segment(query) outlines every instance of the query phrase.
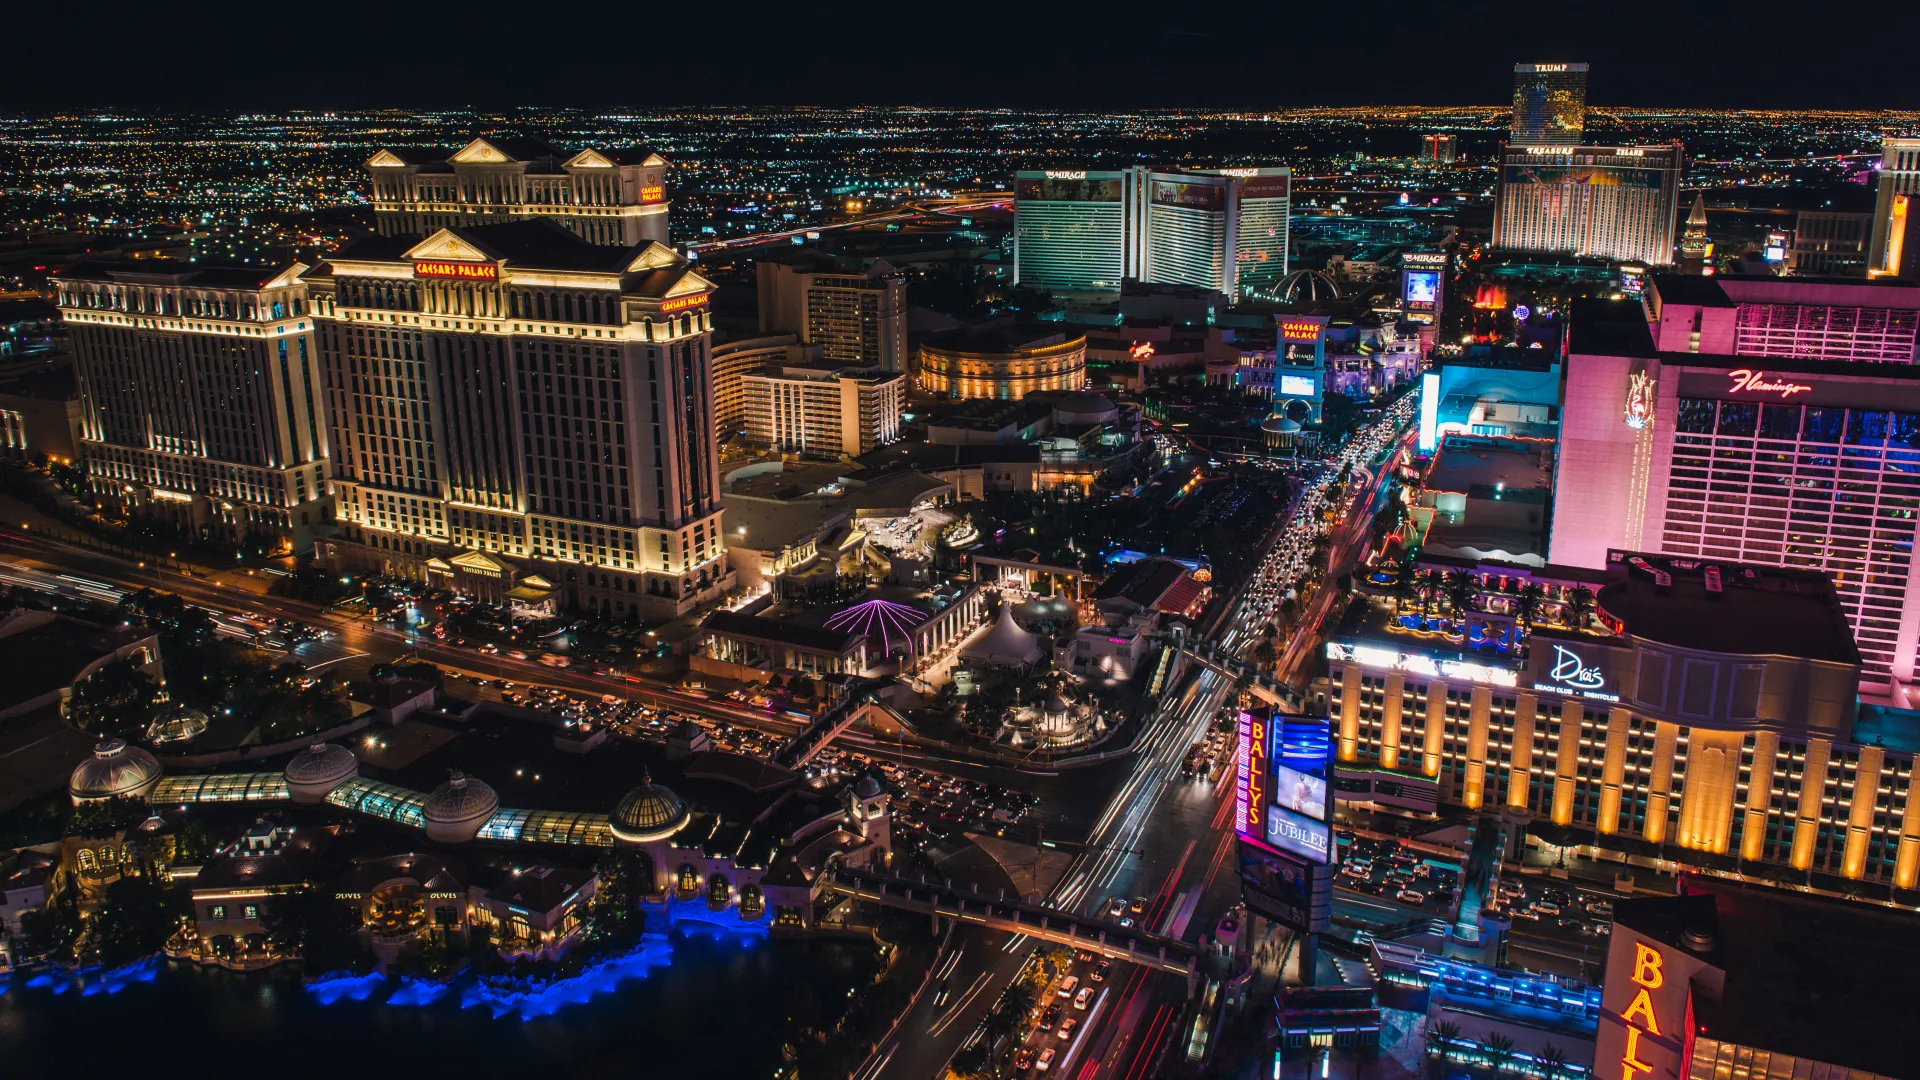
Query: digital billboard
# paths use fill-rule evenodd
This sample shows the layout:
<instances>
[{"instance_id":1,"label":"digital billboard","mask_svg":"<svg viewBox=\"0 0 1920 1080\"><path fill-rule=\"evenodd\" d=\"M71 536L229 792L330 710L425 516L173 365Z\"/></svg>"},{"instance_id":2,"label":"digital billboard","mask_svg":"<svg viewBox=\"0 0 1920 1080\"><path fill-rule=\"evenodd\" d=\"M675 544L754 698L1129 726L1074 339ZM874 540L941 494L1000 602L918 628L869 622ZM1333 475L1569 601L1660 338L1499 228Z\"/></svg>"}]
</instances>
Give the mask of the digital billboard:
<instances>
[{"instance_id":1,"label":"digital billboard","mask_svg":"<svg viewBox=\"0 0 1920 1080\"><path fill-rule=\"evenodd\" d=\"M1437 431L1441 389L1441 374L1430 370L1422 375L1417 450L1423 454L1431 454L1437 446Z\"/></svg>"},{"instance_id":2,"label":"digital billboard","mask_svg":"<svg viewBox=\"0 0 1920 1080\"><path fill-rule=\"evenodd\" d=\"M1312 864L1241 840L1238 844L1242 897L1251 911L1301 932L1315 932L1327 929L1331 913L1331 868Z\"/></svg>"},{"instance_id":3,"label":"digital billboard","mask_svg":"<svg viewBox=\"0 0 1920 1080\"><path fill-rule=\"evenodd\" d=\"M1311 376L1281 375L1279 379L1279 393L1285 396L1298 397L1313 397L1316 391L1315 382Z\"/></svg>"},{"instance_id":4,"label":"digital billboard","mask_svg":"<svg viewBox=\"0 0 1920 1080\"><path fill-rule=\"evenodd\" d=\"M1188 207L1208 211L1217 211L1223 209L1224 188L1213 184L1156 181L1151 184L1151 200L1157 204Z\"/></svg>"},{"instance_id":5,"label":"digital billboard","mask_svg":"<svg viewBox=\"0 0 1920 1080\"><path fill-rule=\"evenodd\" d=\"M1403 296L1407 312L1431 312L1437 300L1441 275L1436 271L1421 270L1403 272Z\"/></svg>"},{"instance_id":6,"label":"digital billboard","mask_svg":"<svg viewBox=\"0 0 1920 1080\"><path fill-rule=\"evenodd\" d=\"M1041 201L1117 203L1122 201L1122 180L1117 176L1106 176L1077 173L1042 176L1023 176L1016 179L1016 198L1023 201Z\"/></svg>"},{"instance_id":7,"label":"digital billboard","mask_svg":"<svg viewBox=\"0 0 1920 1080\"><path fill-rule=\"evenodd\" d=\"M1283 199L1289 197L1290 176L1286 175L1248 177L1242 184L1240 194L1243 201L1253 199Z\"/></svg>"},{"instance_id":8,"label":"digital billboard","mask_svg":"<svg viewBox=\"0 0 1920 1080\"><path fill-rule=\"evenodd\" d=\"M1318 865L1333 862L1331 784L1332 739L1327 721L1301 717L1274 716L1264 711L1241 712L1236 779L1236 828L1241 838L1274 851L1290 854Z\"/></svg>"}]
</instances>

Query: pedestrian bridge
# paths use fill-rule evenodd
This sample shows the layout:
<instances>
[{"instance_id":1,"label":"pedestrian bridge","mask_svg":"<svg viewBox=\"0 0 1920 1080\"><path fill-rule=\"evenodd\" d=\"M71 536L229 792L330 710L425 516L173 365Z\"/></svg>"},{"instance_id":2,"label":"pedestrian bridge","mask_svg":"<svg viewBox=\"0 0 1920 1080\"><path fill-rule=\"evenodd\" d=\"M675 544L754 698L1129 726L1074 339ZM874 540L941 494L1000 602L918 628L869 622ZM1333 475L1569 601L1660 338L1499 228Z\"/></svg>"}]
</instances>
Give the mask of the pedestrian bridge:
<instances>
[{"instance_id":1,"label":"pedestrian bridge","mask_svg":"<svg viewBox=\"0 0 1920 1080\"><path fill-rule=\"evenodd\" d=\"M1193 944L1120 926L1114 922L981 892L968 885L906 878L847 868L835 868L825 886L838 893L886 906L929 914L934 920L951 919L1021 934L1185 977L1191 991L1201 967L1200 950Z\"/></svg>"},{"instance_id":2,"label":"pedestrian bridge","mask_svg":"<svg viewBox=\"0 0 1920 1080\"><path fill-rule=\"evenodd\" d=\"M880 679L868 679L851 685L840 700L816 715L805 727L777 749L772 758L773 763L787 769L798 768L820 752L837 736L879 707L872 699L872 691L885 683Z\"/></svg>"},{"instance_id":3,"label":"pedestrian bridge","mask_svg":"<svg viewBox=\"0 0 1920 1080\"><path fill-rule=\"evenodd\" d=\"M1250 681L1246 689L1283 708L1298 709L1302 705L1295 690L1291 686L1272 677L1261 665L1248 663L1213 641L1200 639L1187 639L1178 647L1195 661L1218 671L1236 680L1244 677Z\"/></svg>"}]
</instances>

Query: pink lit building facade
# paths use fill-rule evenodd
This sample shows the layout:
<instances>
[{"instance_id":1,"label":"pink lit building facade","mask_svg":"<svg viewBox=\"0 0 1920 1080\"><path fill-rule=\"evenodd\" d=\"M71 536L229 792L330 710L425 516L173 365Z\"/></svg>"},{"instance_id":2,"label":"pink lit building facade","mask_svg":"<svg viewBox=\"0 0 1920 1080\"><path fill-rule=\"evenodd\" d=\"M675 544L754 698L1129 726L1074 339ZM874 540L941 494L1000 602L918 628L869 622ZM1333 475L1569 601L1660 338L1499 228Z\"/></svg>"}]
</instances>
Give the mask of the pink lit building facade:
<instances>
[{"instance_id":1,"label":"pink lit building facade","mask_svg":"<svg viewBox=\"0 0 1920 1080\"><path fill-rule=\"evenodd\" d=\"M1629 304L1576 321L1571 330L1548 562L1600 568L1610 548L1819 570L1831 576L1861 652L1861 691L1905 706L1920 663L1920 591L1913 590L1916 517L1920 512L1920 369L1914 362L1916 312L1920 312L1920 289L1883 286L1661 277L1647 305L1648 322Z\"/></svg>"}]
</instances>

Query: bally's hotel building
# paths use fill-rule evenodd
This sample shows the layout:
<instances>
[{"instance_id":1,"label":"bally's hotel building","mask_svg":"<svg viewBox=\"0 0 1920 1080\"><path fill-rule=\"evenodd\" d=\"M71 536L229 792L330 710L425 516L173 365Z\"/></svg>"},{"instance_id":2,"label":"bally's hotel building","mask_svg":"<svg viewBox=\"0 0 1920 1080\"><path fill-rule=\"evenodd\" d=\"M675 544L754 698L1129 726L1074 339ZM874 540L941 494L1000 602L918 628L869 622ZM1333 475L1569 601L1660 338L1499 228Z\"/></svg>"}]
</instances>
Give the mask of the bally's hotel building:
<instances>
[{"instance_id":1,"label":"bally's hotel building","mask_svg":"<svg viewBox=\"0 0 1920 1080\"><path fill-rule=\"evenodd\" d=\"M1233 298L1270 295L1286 272L1290 195L1290 169L1254 168L1169 173L1136 167L1117 171L1028 171L1017 174L1015 192L1015 283L1062 292L1117 293L1124 279L1209 288Z\"/></svg>"}]
</instances>

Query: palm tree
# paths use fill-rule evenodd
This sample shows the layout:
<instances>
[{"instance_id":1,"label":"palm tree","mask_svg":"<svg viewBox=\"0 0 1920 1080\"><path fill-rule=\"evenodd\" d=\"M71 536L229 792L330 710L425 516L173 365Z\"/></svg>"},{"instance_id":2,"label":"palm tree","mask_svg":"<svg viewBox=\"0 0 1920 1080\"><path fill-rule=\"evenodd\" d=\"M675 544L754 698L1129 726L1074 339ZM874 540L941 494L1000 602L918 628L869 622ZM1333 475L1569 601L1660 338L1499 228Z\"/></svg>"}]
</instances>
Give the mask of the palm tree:
<instances>
[{"instance_id":1,"label":"palm tree","mask_svg":"<svg viewBox=\"0 0 1920 1080\"><path fill-rule=\"evenodd\" d=\"M1572 612L1573 629L1584 630L1595 607L1595 597L1593 591L1581 585L1573 590L1570 597Z\"/></svg>"},{"instance_id":2,"label":"palm tree","mask_svg":"<svg viewBox=\"0 0 1920 1080\"><path fill-rule=\"evenodd\" d=\"M1515 610L1517 618L1523 627L1530 631L1544 599L1544 591L1537 583L1527 582L1520 587L1515 596Z\"/></svg>"},{"instance_id":3,"label":"palm tree","mask_svg":"<svg viewBox=\"0 0 1920 1080\"><path fill-rule=\"evenodd\" d=\"M1567 1058L1566 1051L1550 1043L1544 1045L1534 1056L1540 1072L1540 1080L1558 1080L1566 1074Z\"/></svg>"},{"instance_id":4,"label":"palm tree","mask_svg":"<svg viewBox=\"0 0 1920 1080\"><path fill-rule=\"evenodd\" d=\"M1466 570L1455 570L1445 576L1445 590L1447 598L1457 618L1463 618L1470 613L1472 600L1477 588L1477 583L1473 574Z\"/></svg>"},{"instance_id":5,"label":"palm tree","mask_svg":"<svg viewBox=\"0 0 1920 1080\"><path fill-rule=\"evenodd\" d=\"M1439 594L1443 577L1440 571L1435 570L1419 571L1420 588L1422 600L1422 615L1431 614L1431 606Z\"/></svg>"},{"instance_id":6,"label":"palm tree","mask_svg":"<svg viewBox=\"0 0 1920 1080\"><path fill-rule=\"evenodd\" d=\"M1455 1022L1442 1020L1436 1023L1428 1023L1426 1030L1426 1039L1429 1052L1438 1055L1443 1062L1449 1056L1453 1043L1460 1038L1460 1028Z\"/></svg>"},{"instance_id":7,"label":"palm tree","mask_svg":"<svg viewBox=\"0 0 1920 1080\"><path fill-rule=\"evenodd\" d=\"M1394 587L1394 594L1396 602L1396 612L1405 610L1409 602L1420 594L1420 586L1411 568L1403 568L1399 571Z\"/></svg>"},{"instance_id":8,"label":"palm tree","mask_svg":"<svg viewBox=\"0 0 1920 1080\"><path fill-rule=\"evenodd\" d=\"M1489 1063L1493 1075L1497 1078L1514 1056L1514 1039L1497 1031L1491 1031L1481 1044L1481 1048Z\"/></svg>"}]
</instances>

